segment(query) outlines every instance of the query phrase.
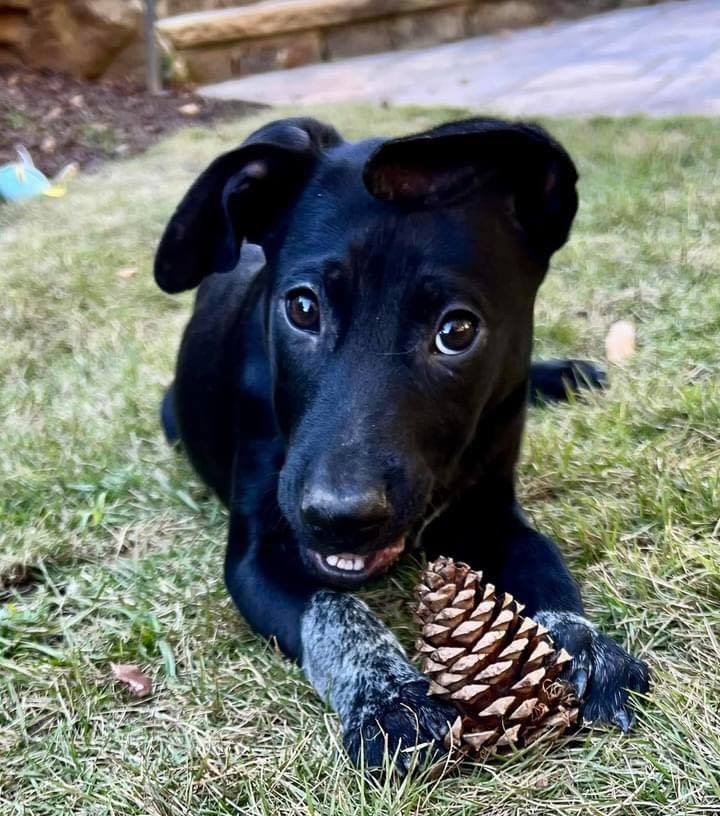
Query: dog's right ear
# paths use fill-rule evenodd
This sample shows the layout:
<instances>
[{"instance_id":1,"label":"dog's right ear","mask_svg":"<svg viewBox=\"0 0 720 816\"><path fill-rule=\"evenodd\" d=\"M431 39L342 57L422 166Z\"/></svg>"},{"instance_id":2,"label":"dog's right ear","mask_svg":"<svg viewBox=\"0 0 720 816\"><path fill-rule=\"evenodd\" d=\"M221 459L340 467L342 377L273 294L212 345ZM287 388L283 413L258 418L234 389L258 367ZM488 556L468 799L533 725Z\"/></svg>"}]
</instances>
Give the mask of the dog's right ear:
<instances>
[{"instance_id":1,"label":"dog's right ear","mask_svg":"<svg viewBox=\"0 0 720 816\"><path fill-rule=\"evenodd\" d=\"M217 158L198 178L184 197L167 225L156 254L154 271L156 282L166 292L174 293L193 288L210 273L231 271L238 264L243 239L259 244L265 248L279 219L301 188L324 150L340 142L341 138L333 128L310 118L296 118L272 122L255 132L239 148Z\"/></svg>"}]
</instances>

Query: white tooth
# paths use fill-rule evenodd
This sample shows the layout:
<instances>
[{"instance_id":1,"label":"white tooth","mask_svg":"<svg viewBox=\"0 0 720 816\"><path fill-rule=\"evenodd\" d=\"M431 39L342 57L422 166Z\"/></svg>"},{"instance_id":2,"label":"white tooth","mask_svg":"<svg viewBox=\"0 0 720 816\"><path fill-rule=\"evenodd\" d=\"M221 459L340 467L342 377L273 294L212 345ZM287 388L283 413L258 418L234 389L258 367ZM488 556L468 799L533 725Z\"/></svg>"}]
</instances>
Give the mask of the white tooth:
<instances>
[{"instance_id":1,"label":"white tooth","mask_svg":"<svg viewBox=\"0 0 720 816\"><path fill-rule=\"evenodd\" d=\"M339 558L337 566L341 569L345 570L349 568L351 568L352 562L343 558Z\"/></svg>"},{"instance_id":2,"label":"white tooth","mask_svg":"<svg viewBox=\"0 0 720 816\"><path fill-rule=\"evenodd\" d=\"M339 558L335 555L328 555L325 560L328 564L333 567L337 567Z\"/></svg>"},{"instance_id":3,"label":"white tooth","mask_svg":"<svg viewBox=\"0 0 720 816\"><path fill-rule=\"evenodd\" d=\"M360 556L355 556L353 563L353 567L355 571L361 571L364 567L365 559Z\"/></svg>"}]
</instances>

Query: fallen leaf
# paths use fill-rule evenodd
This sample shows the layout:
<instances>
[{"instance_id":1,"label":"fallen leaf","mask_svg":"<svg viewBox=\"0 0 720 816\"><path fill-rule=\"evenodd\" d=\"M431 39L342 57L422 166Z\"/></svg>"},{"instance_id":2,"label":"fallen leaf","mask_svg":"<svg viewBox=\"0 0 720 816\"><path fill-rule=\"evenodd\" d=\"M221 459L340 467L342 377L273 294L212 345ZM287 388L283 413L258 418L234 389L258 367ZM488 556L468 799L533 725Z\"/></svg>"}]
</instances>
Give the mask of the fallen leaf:
<instances>
[{"instance_id":1,"label":"fallen leaf","mask_svg":"<svg viewBox=\"0 0 720 816\"><path fill-rule=\"evenodd\" d=\"M195 116L199 114L201 110L200 106L196 103L188 103L183 105L178 108L179 112L187 116Z\"/></svg>"},{"instance_id":2,"label":"fallen leaf","mask_svg":"<svg viewBox=\"0 0 720 816\"><path fill-rule=\"evenodd\" d=\"M132 664L119 664L111 663L110 665L113 678L118 681L126 685L133 695L137 697L144 697L150 694L152 690L152 686L150 678L140 670L139 666Z\"/></svg>"},{"instance_id":3,"label":"fallen leaf","mask_svg":"<svg viewBox=\"0 0 720 816\"><path fill-rule=\"evenodd\" d=\"M121 279L126 280L134 276L138 272L137 268L131 267L124 267L116 270L116 276Z\"/></svg>"},{"instance_id":4,"label":"fallen leaf","mask_svg":"<svg viewBox=\"0 0 720 816\"><path fill-rule=\"evenodd\" d=\"M63 112L62 107L58 106L54 106L46 115L44 118L44 121L49 123L54 121L61 117Z\"/></svg>"},{"instance_id":5,"label":"fallen leaf","mask_svg":"<svg viewBox=\"0 0 720 816\"><path fill-rule=\"evenodd\" d=\"M50 154L54 153L57 147L57 143L54 137L50 136L45 136L42 140L40 145L40 149L43 153Z\"/></svg>"},{"instance_id":6,"label":"fallen leaf","mask_svg":"<svg viewBox=\"0 0 720 816\"><path fill-rule=\"evenodd\" d=\"M624 320L619 320L611 325L606 336L605 341L606 359L611 363L619 364L627 360L635 353L636 347L636 333L634 325L630 321Z\"/></svg>"}]
</instances>

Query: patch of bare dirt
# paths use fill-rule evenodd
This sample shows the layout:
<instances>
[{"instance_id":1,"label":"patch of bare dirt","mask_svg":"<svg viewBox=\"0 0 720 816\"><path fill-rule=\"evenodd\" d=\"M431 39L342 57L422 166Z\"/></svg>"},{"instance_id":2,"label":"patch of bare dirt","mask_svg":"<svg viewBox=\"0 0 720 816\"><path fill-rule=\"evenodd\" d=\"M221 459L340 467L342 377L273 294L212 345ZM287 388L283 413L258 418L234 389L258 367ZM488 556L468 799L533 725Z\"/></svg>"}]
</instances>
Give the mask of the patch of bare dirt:
<instances>
[{"instance_id":1,"label":"patch of bare dirt","mask_svg":"<svg viewBox=\"0 0 720 816\"><path fill-rule=\"evenodd\" d=\"M0 70L0 164L17 159L13 145L22 144L29 150L39 168L50 177L70 162L76 162L86 171L109 159L124 157L141 152L167 134L184 126L240 117L258 111L262 106L246 102L204 99L189 89L172 90L157 96L150 94L142 87L129 82L94 82L79 80L62 74L5 68Z\"/></svg>"}]
</instances>

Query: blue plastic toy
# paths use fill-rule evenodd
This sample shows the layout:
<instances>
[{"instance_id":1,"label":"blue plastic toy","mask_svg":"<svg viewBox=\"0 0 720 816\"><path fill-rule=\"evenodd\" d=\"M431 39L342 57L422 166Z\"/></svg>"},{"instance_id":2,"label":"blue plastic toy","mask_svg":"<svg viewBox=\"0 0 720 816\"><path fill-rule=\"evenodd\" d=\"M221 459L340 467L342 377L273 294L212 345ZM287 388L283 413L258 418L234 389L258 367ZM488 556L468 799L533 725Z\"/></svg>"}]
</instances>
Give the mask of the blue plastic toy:
<instances>
[{"instance_id":1,"label":"blue plastic toy","mask_svg":"<svg viewBox=\"0 0 720 816\"><path fill-rule=\"evenodd\" d=\"M41 195L52 197L61 197L66 194L66 181L77 173L77 165L73 163L68 165L51 181L36 167L28 151L23 146L19 145L15 147L20 160L0 166L0 199L13 202L25 200Z\"/></svg>"}]
</instances>

